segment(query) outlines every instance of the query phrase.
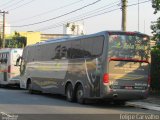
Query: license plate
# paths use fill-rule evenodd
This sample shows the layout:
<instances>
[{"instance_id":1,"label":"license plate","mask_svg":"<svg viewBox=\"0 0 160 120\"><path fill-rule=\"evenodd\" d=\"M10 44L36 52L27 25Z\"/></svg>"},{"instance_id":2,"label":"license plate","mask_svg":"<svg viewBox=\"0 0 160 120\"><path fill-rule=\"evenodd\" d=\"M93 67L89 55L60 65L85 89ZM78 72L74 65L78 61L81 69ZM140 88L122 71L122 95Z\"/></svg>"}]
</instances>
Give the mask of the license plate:
<instances>
[{"instance_id":1,"label":"license plate","mask_svg":"<svg viewBox=\"0 0 160 120\"><path fill-rule=\"evenodd\" d=\"M132 90L134 88L130 86L125 86L125 89Z\"/></svg>"}]
</instances>

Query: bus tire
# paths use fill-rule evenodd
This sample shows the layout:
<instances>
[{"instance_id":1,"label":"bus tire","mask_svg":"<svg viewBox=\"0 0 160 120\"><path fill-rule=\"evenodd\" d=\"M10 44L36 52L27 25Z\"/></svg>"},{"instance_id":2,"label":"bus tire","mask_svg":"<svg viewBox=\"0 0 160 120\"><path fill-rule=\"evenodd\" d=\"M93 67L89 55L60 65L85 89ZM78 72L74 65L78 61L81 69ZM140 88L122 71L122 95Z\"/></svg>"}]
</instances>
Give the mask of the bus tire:
<instances>
[{"instance_id":1,"label":"bus tire","mask_svg":"<svg viewBox=\"0 0 160 120\"><path fill-rule=\"evenodd\" d=\"M77 103L84 104L85 104L84 93L84 91L82 85L78 85L76 92L76 97Z\"/></svg>"},{"instance_id":2,"label":"bus tire","mask_svg":"<svg viewBox=\"0 0 160 120\"><path fill-rule=\"evenodd\" d=\"M74 98L74 93L73 88L71 83L69 83L68 85L67 83L66 90L66 100L70 102L74 102L75 96Z\"/></svg>"},{"instance_id":3,"label":"bus tire","mask_svg":"<svg viewBox=\"0 0 160 120\"><path fill-rule=\"evenodd\" d=\"M120 100L119 101L117 100L115 101L114 102L115 105L120 105L124 106L126 103L126 101Z\"/></svg>"}]
</instances>

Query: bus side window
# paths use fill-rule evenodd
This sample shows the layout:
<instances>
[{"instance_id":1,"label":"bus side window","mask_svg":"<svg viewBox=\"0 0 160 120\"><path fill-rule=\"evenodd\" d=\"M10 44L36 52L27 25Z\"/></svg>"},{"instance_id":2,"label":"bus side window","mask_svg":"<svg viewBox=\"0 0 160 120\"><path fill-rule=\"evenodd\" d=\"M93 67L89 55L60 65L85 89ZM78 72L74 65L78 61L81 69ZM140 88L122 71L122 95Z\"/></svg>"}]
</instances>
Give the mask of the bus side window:
<instances>
[{"instance_id":1,"label":"bus side window","mask_svg":"<svg viewBox=\"0 0 160 120\"><path fill-rule=\"evenodd\" d=\"M88 58L92 56L92 42L93 42L91 38L84 38L86 39L82 39L82 44L81 42L83 49L84 58Z\"/></svg>"},{"instance_id":2,"label":"bus side window","mask_svg":"<svg viewBox=\"0 0 160 120\"><path fill-rule=\"evenodd\" d=\"M93 57L94 58L102 54L103 46L104 37L102 36L98 36L96 37L95 37L91 38L93 37L82 39L82 43L81 43L83 47L84 57L85 58Z\"/></svg>"},{"instance_id":3,"label":"bus side window","mask_svg":"<svg viewBox=\"0 0 160 120\"><path fill-rule=\"evenodd\" d=\"M92 47L92 57L97 57L101 55L103 50L103 46L104 36L99 36L92 39L93 40Z\"/></svg>"},{"instance_id":4,"label":"bus side window","mask_svg":"<svg viewBox=\"0 0 160 120\"><path fill-rule=\"evenodd\" d=\"M8 59L8 53L3 53L2 57L1 62L6 64Z\"/></svg>"},{"instance_id":5,"label":"bus side window","mask_svg":"<svg viewBox=\"0 0 160 120\"><path fill-rule=\"evenodd\" d=\"M67 59L67 49L64 45L61 49L61 58L65 59L66 57Z\"/></svg>"},{"instance_id":6,"label":"bus side window","mask_svg":"<svg viewBox=\"0 0 160 120\"><path fill-rule=\"evenodd\" d=\"M83 58L83 51L81 47L81 40L74 40L76 41L72 41L71 44L70 55L71 59Z\"/></svg>"},{"instance_id":7,"label":"bus side window","mask_svg":"<svg viewBox=\"0 0 160 120\"><path fill-rule=\"evenodd\" d=\"M55 59L60 59L61 57L61 45L57 45L59 46L56 46L55 51Z\"/></svg>"},{"instance_id":8,"label":"bus side window","mask_svg":"<svg viewBox=\"0 0 160 120\"><path fill-rule=\"evenodd\" d=\"M7 58L6 58L2 60L4 61L2 62L7 63Z\"/></svg>"},{"instance_id":9,"label":"bus side window","mask_svg":"<svg viewBox=\"0 0 160 120\"><path fill-rule=\"evenodd\" d=\"M61 59L66 59L70 58L69 50L70 52L71 42L69 41L65 41L67 42L62 43L61 54Z\"/></svg>"}]
</instances>

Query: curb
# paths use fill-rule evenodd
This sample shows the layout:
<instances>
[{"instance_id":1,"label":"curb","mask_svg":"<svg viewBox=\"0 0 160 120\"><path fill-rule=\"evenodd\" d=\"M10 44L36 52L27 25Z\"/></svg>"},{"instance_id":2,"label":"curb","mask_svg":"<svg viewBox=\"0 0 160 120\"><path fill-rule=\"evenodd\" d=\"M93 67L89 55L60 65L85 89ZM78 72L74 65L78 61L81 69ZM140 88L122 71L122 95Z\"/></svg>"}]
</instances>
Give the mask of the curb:
<instances>
[{"instance_id":1,"label":"curb","mask_svg":"<svg viewBox=\"0 0 160 120\"><path fill-rule=\"evenodd\" d=\"M127 102L126 105L131 106L132 106L145 109L153 110L160 111L160 105L150 103L142 102Z\"/></svg>"}]
</instances>

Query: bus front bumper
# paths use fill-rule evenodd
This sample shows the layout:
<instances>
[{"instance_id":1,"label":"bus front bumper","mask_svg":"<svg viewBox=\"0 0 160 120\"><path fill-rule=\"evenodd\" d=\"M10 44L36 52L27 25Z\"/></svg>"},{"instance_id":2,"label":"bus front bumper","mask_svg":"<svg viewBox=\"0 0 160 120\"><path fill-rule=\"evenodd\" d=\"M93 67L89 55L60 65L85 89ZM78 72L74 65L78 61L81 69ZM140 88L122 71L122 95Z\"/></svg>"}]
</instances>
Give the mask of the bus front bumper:
<instances>
[{"instance_id":1,"label":"bus front bumper","mask_svg":"<svg viewBox=\"0 0 160 120\"><path fill-rule=\"evenodd\" d=\"M20 80L18 79L10 79L8 83L10 85L19 85L20 84Z\"/></svg>"}]
</instances>

